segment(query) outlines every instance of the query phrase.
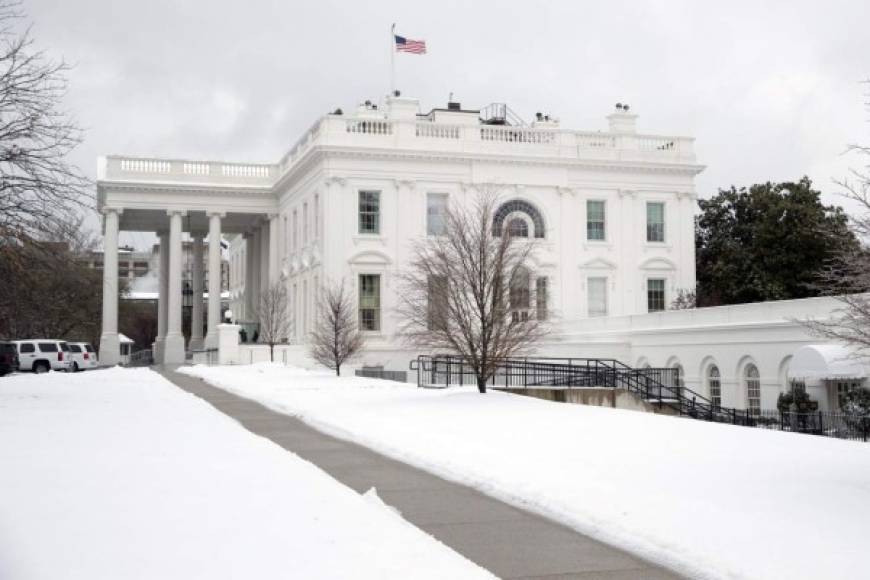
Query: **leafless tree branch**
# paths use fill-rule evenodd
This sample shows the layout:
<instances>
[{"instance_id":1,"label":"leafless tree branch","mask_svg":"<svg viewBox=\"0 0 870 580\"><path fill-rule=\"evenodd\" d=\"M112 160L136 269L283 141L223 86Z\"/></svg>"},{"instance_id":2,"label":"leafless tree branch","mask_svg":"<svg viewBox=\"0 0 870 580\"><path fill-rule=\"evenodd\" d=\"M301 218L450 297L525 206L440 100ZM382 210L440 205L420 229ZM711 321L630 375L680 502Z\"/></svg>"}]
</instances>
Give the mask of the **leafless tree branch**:
<instances>
[{"instance_id":1,"label":"leafless tree branch","mask_svg":"<svg viewBox=\"0 0 870 580\"><path fill-rule=\"evenodd\" d=\"M337 376L340 376L341 365L354 358L364 346L364 338L358 327L352 296L343 283L327 283L318 293L315 325L310 337L310 354L319 363L335 371Z\"/></svg>"},{"instance_id":2,"label":"leafless tree branch","mask_svg":"<svg viewBox=\"0 0 870 580\"><path fill-rule=\"evenodd\" d=\"M495 373L501 360L527 352L548 331L545 296L536 296L531 258L536 248L535 239L509 235L507 226L500 232L494 232L494 215L500 199L496 190L484 188L469 205L452 204L446 211L444 235L428 237L415 243L410 265L400 276L399 307L400 333L407 342L417 347L459 355L474 371L480 393L486 392L486 383ZM544 307L538 316L538 300Z\"/></svg>"}]
</instances>

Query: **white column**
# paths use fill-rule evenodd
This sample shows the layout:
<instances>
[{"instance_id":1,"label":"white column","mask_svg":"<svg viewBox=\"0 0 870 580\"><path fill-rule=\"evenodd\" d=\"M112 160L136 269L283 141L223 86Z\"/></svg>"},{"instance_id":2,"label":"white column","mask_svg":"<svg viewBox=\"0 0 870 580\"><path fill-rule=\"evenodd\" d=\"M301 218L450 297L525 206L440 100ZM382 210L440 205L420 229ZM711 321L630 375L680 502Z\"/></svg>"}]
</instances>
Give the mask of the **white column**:
<instances>
[{"instance_id":1,"label":"white column","mask_svg":"<svg viewBox=\"0 0 870 580\"><path fill-rule=\"evenodd\" d=\"M249 322L253 322L253 293L254 253L254 236L252 232L248 232L244 234L245 244L245 258L244 281L244 316L242 320Z\"/></svg>"},{"instance_id":2,"label":"white column","mask_svg":"<svg viewBox=\"0 0 870 580\"><path fill-rule=\"evenodd\" d=\"M203 234L199 232L193 235L192 293L191 334L189 346L191 350L203 348L203 305L204 275L203 252Z\"/></svg>"},{"instance_id":3,"label":"white column","mask_svg":"<svg viewBox=\"0 0 870 580\"><path fill-rule=\"evenodd\" d=\"M167 307L168 291L168 255L169 237L166 231L158 232L159 242L159 253L158 274L159 278L158 291L158 334L154 345L155 351L153 355L155 363L162 363L163 350L167 328L167 317L168 311Z\"/></svg>"},{"instance_id":4,"label":"white column","mask_svg":"<svg viewBox=\"0 0 870 580\"><path fill-rule=\"evenodd\" d=\"M120 345L118 331L118 252L119 218L121 210L113 209L104 209L105 230L104 235L103 295L102 330L100 344L99 359L102 366L112 366L120 363Z\"/></svg>"},{"instance_id":5,"label":"white column","mask_svg":"<svg viewBox=\"0 0 870 580\"><path fill-rule=\"evenodd\" d=\"M250 303L251 309L248 318L250 322L256 323L259 319L257 312L259 306L259 302L261 286L262 259L262 234L260 228L258 227L254 229L251 240L251 251L252 255L251 260L252 267L251 278L251 294Z\"/></svg>"},{"instance_id":6,"label":"white column","mask_svg":"<svg viewBox=\"0 0 870 580\"><path fill-rule=\"evenodd\" d=\"M206 348L218 348L218 339L217 328L220 323L221 301L221 220L224 214L220 213L209 213L209 230L208 267L209 279L208 292L209 296L208 301L207 332L204 344Z\"/></svg>"},{"instance_id":7,"label":"white column","mask_svg":"<svg viewBox=\"0 0 870 580\"><path fill-rule=\"evenodd\" d=\"M269 286L278 281L280 276L279 261L280 255L279 222L277 214L269 214L269 225L268 229L269 233L268 268L268 276Z\"/></svg>"},{"instance_id":8,"label":"white column","mask_svg":"<svg viewBox=\"0 0 870 580\"><path fill-rule=\"evenodd\" d=\"M185 350L184 339L182 331L182 218L185 212L177 210L170 210L169 254L168 315L167 333L164 346L163 364L183 364L185 359Z\"/></svg>"}]
</instances>

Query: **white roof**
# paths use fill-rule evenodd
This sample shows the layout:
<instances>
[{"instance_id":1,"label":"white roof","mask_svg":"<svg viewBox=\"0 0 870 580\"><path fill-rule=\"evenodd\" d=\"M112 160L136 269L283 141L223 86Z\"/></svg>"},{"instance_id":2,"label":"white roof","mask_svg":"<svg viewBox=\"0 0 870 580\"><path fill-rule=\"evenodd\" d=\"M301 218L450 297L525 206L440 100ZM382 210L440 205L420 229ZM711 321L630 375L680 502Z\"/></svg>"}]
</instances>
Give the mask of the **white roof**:
<instances>
[{"instance_id":1,"label":"white roof","mask_svg":"<svg viewBox=\"0 0 870 580\"><path fill-rule=\"evenodd\" d=\"M119 341L122 343L134 343L135 341L131 339L122 333L119 333Z\"/></svg>"},{"instance_id":2,"label":"white roof","mask_svg":"<svg viewBox=\"0 0 870 580\"><path fill-rule=\"evenodd\" d=\"M789 379L858 379L870 376L870 360L855 353L846 347L834 344L805 345L796 351L789 366L788 375Z\"/></svg>"}]
</instances>

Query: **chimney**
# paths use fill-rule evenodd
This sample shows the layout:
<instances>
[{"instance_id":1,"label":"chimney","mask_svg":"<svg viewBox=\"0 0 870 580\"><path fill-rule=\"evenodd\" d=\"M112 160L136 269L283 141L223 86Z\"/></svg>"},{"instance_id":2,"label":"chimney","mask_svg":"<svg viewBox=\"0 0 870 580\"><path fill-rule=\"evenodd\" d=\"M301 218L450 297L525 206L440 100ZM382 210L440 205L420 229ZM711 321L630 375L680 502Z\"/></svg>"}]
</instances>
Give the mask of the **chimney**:
<instances>
[{"instance_id":1,"label":"chimney","mask_svg":"<svg viewBox=\"0 0 870 580\"><path fill-rule=\"evenodd\" d=\"M630 108L629 104L617 103L614 112L607 116L609 124L609 132L623 134L632 134L636 133L636 123L637 115L629 113Z\"/></svg>"}]
</instances>

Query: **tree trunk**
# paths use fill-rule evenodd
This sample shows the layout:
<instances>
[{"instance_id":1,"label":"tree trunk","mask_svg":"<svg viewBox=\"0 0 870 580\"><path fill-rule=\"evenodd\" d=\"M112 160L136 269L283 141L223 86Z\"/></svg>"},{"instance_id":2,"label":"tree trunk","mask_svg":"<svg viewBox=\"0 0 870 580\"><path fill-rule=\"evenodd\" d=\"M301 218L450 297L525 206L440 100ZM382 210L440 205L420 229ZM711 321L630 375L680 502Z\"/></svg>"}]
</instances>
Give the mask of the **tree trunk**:
<instances>
[{"instance_id":1,"label":"tree trunk","mask_svg":"<svg viewBox=\"0 0 870 580\"><path fill-rule=\"evenodd\" d=\"M340 377L340 365L336 365L336 376Z\"/></svg>"},{"instance_id":2,"label":"tree trunk","mask_svg":"<svg viewBox=\"0 0 870 580\"><path fill-rule=\"evenodd\" d=\"M270 358L271 362L274 362L274 345L270 343Z\"/></svg>"},{"instance_id":3,"label":"tree trunk","mask_svg":"<svg viewBox=\"0 0 870 580\"><path fill-rule=\"evenodd\" d=\"M486 380L483 376L478 376L477 379L477 384L479 392L479 393L484 394L486 393Z\"/></svg>"}]
</instances>

